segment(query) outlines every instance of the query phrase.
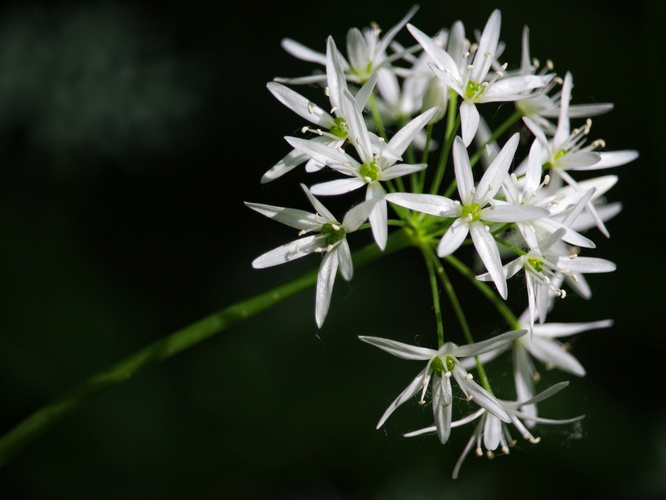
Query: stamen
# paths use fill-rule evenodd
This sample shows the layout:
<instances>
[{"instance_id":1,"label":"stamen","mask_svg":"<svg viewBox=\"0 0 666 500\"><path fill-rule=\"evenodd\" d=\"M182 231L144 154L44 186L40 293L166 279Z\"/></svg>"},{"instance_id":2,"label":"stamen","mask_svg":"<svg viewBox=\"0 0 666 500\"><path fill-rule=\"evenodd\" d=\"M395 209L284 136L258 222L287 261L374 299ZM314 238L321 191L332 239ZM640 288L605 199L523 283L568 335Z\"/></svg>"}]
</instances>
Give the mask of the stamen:
<instances>
[{"instance_id":1,"label":"stamen","mask_svg":"<svg viewBox=\"0 0 666 500\"><path fill-rule=\"evenodd\" d=\"M486 455L488 459L492 459L494 458L494 454L491 450L487 450L486 453Z\"/></svg>"},{"instance_id":2,"label":"stamen","mask_svg":"<svg viewBox=\"0 0 666 500\"><path fill-rule=\"evenodd\" d=\"M301 230L298 234L299 237L304 235L308 232L305 230Z\"/></svg>"},{"instance_id":3,"label":"stamen","mask_svg":"<svg viewBox=\"0 0 666 500\"><path fill-rule=\"evenodd\" d=\"M329 93L329 88L327 85L324 89L324 93L327 98L330 94Z\"/></svg>"},{"instance_id":4,"label":"stamen","mask_svg":"<svg viewBox=\"0 0 666 500\"><path fill-rule=\"evenodd\" d=\"M465 377L466 380L471 380L473 379L473 375L471 373L467 373L467 375Z\"/></svg>"},{"instance_id":5,"label":"stamen","mask_svg":"<svg viewBox=\"0 0 666 500\"><path fill-rule=\"evenodd\" d=\"M338 108L334 106L334 107L331 108L330 113L332 114L336 112Z\"/></svg>"},{"instance_id":6,"label":"stamen","mask_svg":"<svg viewBox=\"0 0 666 500\"><path fill-rule=\"evenodd\" d=\"M469 394L465 399L465 401L470 402L473 398L473 394Z\"/></svg>"},{"instance_id":7,"label":"stamen","mask_svg":"<svg viewBox=\"0 0 666 500\"><path fill-rule=\"evenodd\" d=\"M475 450L475 452L476 456L480 457L483 456L483 452L481 448L479 447L478 446Z\"/></svg>"},{"instance_id":8,"label":"stamen","mask_svg":"<svg viewBox=\"0 0 666 500\"><path fill-rule=\"evenodd\" d=\"M552 60L551 59L547 59L546 62L546 66L549 71L552 71L554 68L554 64Z\"/></svg>"},{"instance_id":9,"label":"stamen","mask_svg":"<svg viewBox=\"0 0 666 500\"><path fill-rule=\"evenodd\" d=\"M532 58L532 65L536 68L534 69L538 69L540 65L540 63L539 59L535 58Z\"/></svg>"},{"instance_id":10,"label":"stamen","mask_svg":"<svg viewBox=\"0 0 666 500\"><path fill-rule=\"evenodd\" d=\"M309 127L308 126L304 126L303 128L302 126L301 133L305 134L303 133L306 133L309 129Z\"/></svg>"},{"instance_id":11,"label":"stamen","mask_svg":"<svg viewBox=\"0 0 666 500\"><path fill-rule=\"evenodd\" d=\"M314 113L313 109L311 105L308 105L307 108L308 113L312 114Z\"/></svg>"}]
</instances>

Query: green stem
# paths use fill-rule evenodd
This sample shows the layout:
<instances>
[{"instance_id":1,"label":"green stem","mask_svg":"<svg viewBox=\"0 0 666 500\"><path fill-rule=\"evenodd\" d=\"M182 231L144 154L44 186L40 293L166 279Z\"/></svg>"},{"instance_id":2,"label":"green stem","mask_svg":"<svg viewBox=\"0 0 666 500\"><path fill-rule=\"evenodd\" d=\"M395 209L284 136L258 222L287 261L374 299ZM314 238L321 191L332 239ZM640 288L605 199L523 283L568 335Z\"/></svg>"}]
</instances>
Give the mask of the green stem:
<instances>
[{"instance_id":1,"label":"green stem","mask_svg":"<svg viewBox=\"0 0 666 500\"><path fill-rule=\"evenodd\" d=\"M464 276L492 303L511 329L517 330L521 328L517 318L507 305L491 287L484 282L477 279L475 273L466 265L456 258L451 255L444 258L445 260Z\"/></svg>"},{"instance_id":2,"label":"green stem","mask_svg":"<svg viewBox=\"0 0 666 500\"><path fill-rule=\"evenodd\" d=\"M433 182L430 189L430 194L437 194L439 190L444 174L447 162L457 130L460 125L460 115L456 113L457 109L453 105L453 111L451 110L453 101L449 105L449 111L447 123L447 128L444 143Z\"/></svg>"},{"instance_id":3,"label":"green stem","mask_svg":"<svg viewBox=\"0 0 666 500\"><path fill-rule=\"evenodd\" d=\"M493 133L483 146L478 149L470 159L471 166L474 166L481 156L485 150L487 145L495 141L500 137L515 123L523 116L520 111L516 110L516 111L496 129L495 129Z\"/></svg>"},{"instance_id":4,"label":"green stem","mask_svg":"<svg viewBox=\"0 0 666 500\"><path fill-rule=\"evenodd\" d=\"M249 299L239 302L190 325L138 351L106 370L96 375L65 393L29 416L4 435L0 440L0 467L11 460L55 424L84 405L87 401L113 387L129 380L141 370L165 360L185 350L222 331L254 316L305 290L314 286L317 280L318 271L312 271L287 283ZM354 254L354 266L359 267L380 257L414 244L408 233L402 229L390 235L385 251L381 252L374 244L369 245Z\"/></svg>"},{"instance_id":5,"label":"green stem","mask_svg":"<svg viewBox=\"0 0 666 500\"><path fill-rule=\"evenodd\" d=\"M369 100L370 108L373 119L377 127L378 135L388 142L388 140L380 113L377 106L376 101L373 94L371 94Z\"/></svg>"},{"instance_id":6,"label":"green stem","mask_svg":"<svg viewBox=\"0 0 666 500\"><path fill-rule=\"evenodd\" d=\"M439 288L437 282L437 274L435 268L435 263L438 263L437 259L433 259L432 254L432 248L427 243L423 243L419 246L424 257L428 271L429 278L433 302L433 306L436 318L438 341L438 348L441 348L444 344L444 333L439 293Z\"/></svg>"}]
</instances>

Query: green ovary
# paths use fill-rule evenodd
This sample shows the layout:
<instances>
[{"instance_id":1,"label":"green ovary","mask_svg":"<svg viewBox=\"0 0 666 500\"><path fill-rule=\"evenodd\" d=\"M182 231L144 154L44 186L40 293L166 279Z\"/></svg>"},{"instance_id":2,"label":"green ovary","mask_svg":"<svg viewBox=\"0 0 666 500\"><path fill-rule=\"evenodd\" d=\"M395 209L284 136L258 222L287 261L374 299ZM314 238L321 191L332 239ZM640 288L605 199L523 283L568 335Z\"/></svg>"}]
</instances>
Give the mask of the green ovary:
<instances>
[{"instance_id":1,"label":"green ovary","mask_svg":"<svg viewBox=\"0 0 666 500\"><path fill-rule=\"evenodd\" d=\"M464 206L462 210L462 218L470 220L472 222L478 221L480 218L481 206L476 203L472 203L472 204Z\"/></svg>"},{"instance_id":2,"label":"green ovary","mask_svg":"<svg viewBox=\"0 0 666 500\"><path fill-rule=\"evenodd\" d=\"M528 262L537 272L541 272L543 268L543 262L537 258L531 257L532 258L528 258Z\"/></svg>"},{"instance_id":3,"label":"green ovary","mask_svg":"<svg viewBox=\"0 0 666 500\"><path fill-rule=\"evenodd\" d=\"M479 97L483 93L484 89L482 85L472 81L469 81L465 92L465 98L470 99Z\"/></svg>"},{"instance_id":4,"label":"green ovary","mask_svg":"<svg viewBox=\"0 0 666 500\"><path fill-rule=\"evenodd\" d=\"M435 357L431 364L431 368L433 372L443 373L446 371L452 371L454 367L455 363L453 358L449 356L445 356L444 358L437 356L439 357Z\"/></svg>"},{"instance_id":5,"label":"green ovary","mask_svg":"<svg viewBox=\"0 0 666 500\"><path fill-rule=\"evenodd\" d=\"M330 133L335 136L344 139L348 136L347 129L347 124L344 118L339 117L334 120L335 124L329 130Z\"/></svg>"},{"instance_id":6,"label":"green ovary","mask_svg":"<svg viewBox=\"0 0 666 500\"><path fill-rule=\"evenodd\" d=\"M332 245L340 241L345 238L345 231L342 227L329 223L327 223L322 226L321 230L321 234L326 235L325 241L326 245Z\"/></svg>"},{"instance_id":7,"label":"green ovary","mask_svg":"<svg viewBox=\"0 0 666 500\"><path fill-rule=\"evenodd\" d=\"M359 170L360 175L365 179L369 179L372 181L376 181L379 176L379 168L375 162L368 163L362 164Z\"/></svg>"}]
</instances>

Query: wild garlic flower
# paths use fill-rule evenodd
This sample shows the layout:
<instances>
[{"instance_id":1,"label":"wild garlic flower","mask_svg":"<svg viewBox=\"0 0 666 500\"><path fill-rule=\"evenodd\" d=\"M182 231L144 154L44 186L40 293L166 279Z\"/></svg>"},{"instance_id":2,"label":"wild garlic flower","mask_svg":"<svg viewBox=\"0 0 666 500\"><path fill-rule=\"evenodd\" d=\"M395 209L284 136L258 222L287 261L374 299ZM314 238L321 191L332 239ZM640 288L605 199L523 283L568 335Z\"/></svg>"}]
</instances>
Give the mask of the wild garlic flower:
<instances>
[{"instance_id":1,"label":"wild garlic flower","mask_svg":"<svg viewBox=\"0 0 666 500\"><path fill-rule=\"evenodd\" d=\"M280 102L297 114L315 126L315 128L306 126L301 129L303 133L309 132L315 134L311 140L337 148L341 147L348 138L348 128L345 118L342 113L341 105L343 92L348 90L343 69L333 40L330 36L327 41L326 66L326 85L325 92L329 98L330 108L330 114L315 103L282 84L275 82L269 82L266 87ZM318 170L324 166L313 160L309 156L298 150L293 150L283 158L262 176L261 182L266 183L280 177L299 165L307 161L306 170L310 172ZM376 75L369 79L365 85L359 89L354 98L360 109L365 107L373 91L377 79Z\"/></svg>"},{"instance_id":2,"label":"wild garlic flower","mask_svg":"<svg viewBox=\"0 0 666 500\"><path fill-rule=\"evenodd\" d=\"M381 29L374 22L371 27L362 31L357 28L352 28L347 32L346 43L347 56L346 60L340 53L347 81L362 84L368 81L370 77L382 68L391 68L392 63L403 58L406 52L389 55L386 52L396 35L414 15L419 7L414 5L401 20L381 37ZM284 38L281 43L283 48L290 54L299 59L324 65L326 64L326 57L322 54L311 49L289 38ZM324 81L323 75L316 75L296 78L276 78L276 81L293 84L305 84L318 83Z\"/></svg>"},{"instance_id":3,"label":"wild garlic flower","mask_svg":"<svg viewBox=\"0 0 666 500\"><path fill-rule=\"evenodd\" d=\"M385 249L388 233L387 221L388 215L384 189L381 182L417 172L426 168L427 164L403 164L397 163L417 133L421 130L437 110L433 109L421 114L396 133L387 144L379 142L379 150L371 139L373 134L368 131L361 110L349 92L345 90L342 102L351 141L360 159L360 162L341 148L336 149L326 145L292 137L285 138L293 147L319 162L328 166L347 177L314 185L310 188L315 195L340 195L367 186L366 199L373 200L375 204L369 218L376 243L381 249Z\"/></svg>"},{"instance_id":4,"label":"wild garlic flower","mask_svg":"<svg viewBox=\"0 0 666 500\"><path fill-rule=\"evenodd\" d=\"M499 38L501 22L500 10L495 10L488 19L480 38L478 46L471 47L474 53L468 52L463 55L462 64L458 64L451 55L444 50L429 37L412 25L406 25L409 31L433 60L432 69L436 76L441 79L462 98L460 109L462 136L466 147L472 142L478 128L480 116L475 104L494 102L506 102L520 100L529 96L528 91L545 86L554 75L521 75L504 78L505 64L489 79L488 75L498 55ZM469 59L473 54L474 60L469 64Z\"/></svg>"},{"instance_id":5,"label":"wild garlic flower","mask_svg":"<svg viewBox=\"0 0 666 500\"><path fill-rule=\"evenodd\" d=\"M453 222L440 241L437 252L440 257L448 256L457 250L470 233L476 250L502 297L506 299L508 292L505 275L502 270L502 264L498 248L487 222L513 223L520 221L533 220L548 216L549 212L543 208L526 205L498 204L494 198L506 177L519 141L519 134L514 134L508 141L483 175L479 183L475 188L469 156L463 141L458 137L454 140L453 157L458 191L461 201L456 201L437 195L402 193L387 194L386 199L395 204L414 210L438 216L452 218Z\"/></svg>"},{"instance_id":6,"label":"wild garlic flower","mask_svg":"<svg viewBox=\"0 0 666 500\"><path fill-rule=\"evenodd\" d=\"M638 152L631 150L608 152L598 152L596 149L605 147L605 143L601 138L586 145L586 140L591 128L591 119L588 118L584 127L570 130L569 103L573 83L571 73L566 73L563 83L560 102L560 111L557 128L554 136L550 140L537 125L528 118L523 119L525 123L544 147L544 154L542 160L544 167L548 168L550 174L558 187L563 181L573 187L577 187L577 181L567 172L572 171L587 171L620 166L635 160L638 156ZM588 202L587 208L595 219L597 227L608 238L609 233L601 219L597 214L593 204Z\"/></svg>"},{"instance_id":7,"label":"wild garlic flower","mask_svg":"<svg viewBox=\"0 0 666 500\"><path fill-rule=\"evenodd\" d=\"M498 348L513 341L526 333L526 330L517 330L502 334L488 340L468 345L461 346L448 342L437 350L405 344L397 341L375 337L359 336L361 340L403 359L427 361L426 366L388 408L379 421L377 428L381 427L396 408L420 392L420 404L425 404L425 397L429 386L432 385L431 393L433 413L436 431L440 442L445 443L449 438L452 426L452 410L453 396L451 380L452 375L468 401L474 402L504 422L510 422L510 416L494 396L472 380L472 375L465 370L458 359L481 354Z\"/></svg>"},{"instance_id":8,"label":"wild garlic flower","mask_svg":"<svg viewBox=\"0 0 666 500\"><path fill-rule=\"evenodd\" d=\"M366 221L375 202L367 201L357 205L347 212L342 222L338 221L325 206L314 197L305 185L301 185L316 212L312 213L301 210L248 202L244 203L250 208L270 218L299 230L301 238L276 248L256 258L252 263L254 268L266 268L295 260L314 253L323 254L316 286L316 301L315 316L317 325L321 327L328 312L335 278L338 268L343 278L348 281L353 278L353 266L350 248L346 238L347 234L355 231ZM319 234L307 234L317 230Z\"/></svg>"},{"instance_id":9,"label":"wild garlic flower","mask_svg":"<svg viewBox=\"0 0 666 500\"><path fill-rule=\"evenodd\" d=\"M456 426L478 419L479 420L469 440L455 466L452 474L453 480L458 477L462 464L471 450L475 447L475 454L480 457L484 455L484 447L486 458L493 459L498 448L505 454L509 454L510 450L516 443L511 434L509 425L484 409L480 409L473 414L459 421L455 422ZM532 444L538 444L541 438L533 435L528 429L524 422L528 418L537 423L544 424L562 425L577 422L584 418L584 415L566 419L549 419L529 416L522 409L527 405L533 405L555 394L567 386L569 382L559 382L529 400L507 401L499 400L510 415L511 423L521 436ZM404 435L410 437L427 432L432 432L432 427Z\"/></svg>"}]
</instances>

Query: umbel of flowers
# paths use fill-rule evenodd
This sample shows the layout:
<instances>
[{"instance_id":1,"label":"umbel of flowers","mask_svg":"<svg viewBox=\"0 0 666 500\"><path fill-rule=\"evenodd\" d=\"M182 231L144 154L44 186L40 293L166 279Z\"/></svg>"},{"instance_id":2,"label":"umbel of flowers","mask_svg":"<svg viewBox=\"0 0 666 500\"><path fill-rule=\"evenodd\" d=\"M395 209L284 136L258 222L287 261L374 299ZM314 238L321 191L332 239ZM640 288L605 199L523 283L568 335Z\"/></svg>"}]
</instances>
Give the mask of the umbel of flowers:
<instances>
[{"instance_id":1,"label":"umbel of flowers","mask_svg":"<svg viewBox=\"0 0 666 500\"><path fill-rule=\"evenodd\" d=\"M613 325L610 319L572 323L548 322L548 318L570 291L588 300L593 295L586 274L613 272L614 263L593 255L596 238L610 235L605 223L622 210L619 202L608 202L605 196L618 180L615 175L596 172L626 164L637 158L637 151L607 151L603 140L588 140L592 117L612 110L612 103L578 104L572 102L573 75L558 75L550 61L542 66L530 54L528 28L523 29L521 55L515 64L503 57L512 50L501 41L501 13L494 10L481 31L467 30L460 20L430 36L410 23L417 11L417 6L385 33L377 26L348 30L344 53L330 36L320 52L285 38L282 47L294 57L316 64L311 75L277 78L266 87L282 104L305 121L299 137L286 137L286 155L264 173L261 183L275 182L296 168L303 168L318 180L301 187L315 212L249 202L247 207L298 230L297 238L254 259L254 268L266 268L316 253L320 265L316 289L315 321L320 328L327 318L337 272L347 281L353 277L352 251L346 237L350 232L370 230L375 244L382 252L395 234L409 235L407 241L420 249L428 272L434 312L431 347L413 345L397 340L362 335L359 339L397 357L422 363L420 371L388 408L377 424L379 428L400 405L431 404L433 426L405 433L407 437L430 433L446 444L453 429L473 422L471 437L453 471L456 478L463 460L473 448L478 455L508 454L516 436L537 444L532 428L539 424L566 424L582 419L551 420L539 416L538 403L566 387L565 381L536 392L540 366L583 377L586 370L557 338ZM504 317L505 325L493 325L491 330L507 332L476 342L485 332L473 335L444 268L460 273ZM515 386L511 394L496 394L492 386L491 361L505 353L512 354ZM344 195L351 208L341 216L331 213L319 198ZM516 315L505 302L515 281L517 292L526 293L523 309ZM476 275L461 248L470 246L485 272ZM501 123L493 123L500 103L511 103L515 111ZM449 300L455 317L443 318L440 300ZM522 119L522 134L507 132ZM444 321L448 332L459 332L459 338L444 338ZM320 181L319 171L328 170L330 180ZM300 91L309 91L319 87L312 100Z\"/></svg>"}]
</instances>

